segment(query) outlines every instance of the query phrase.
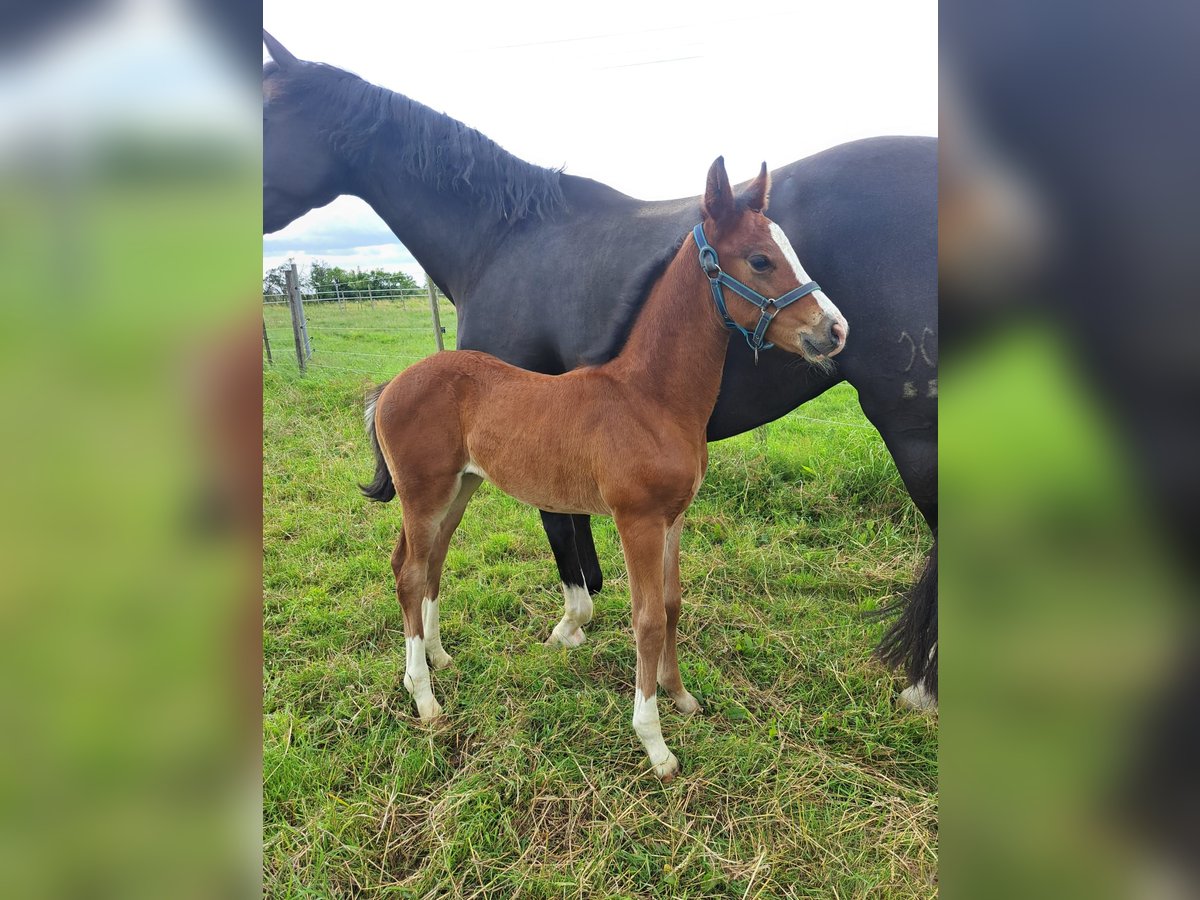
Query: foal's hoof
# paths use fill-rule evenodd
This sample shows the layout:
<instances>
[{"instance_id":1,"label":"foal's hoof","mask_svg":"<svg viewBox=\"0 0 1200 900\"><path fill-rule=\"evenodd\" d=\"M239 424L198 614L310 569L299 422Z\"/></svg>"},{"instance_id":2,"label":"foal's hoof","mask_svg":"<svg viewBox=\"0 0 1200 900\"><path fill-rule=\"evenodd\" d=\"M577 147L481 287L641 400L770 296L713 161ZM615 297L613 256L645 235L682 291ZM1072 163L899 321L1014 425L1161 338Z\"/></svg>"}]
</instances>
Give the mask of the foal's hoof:
<instances>
[{"instance_id":1,"label":"foal's hoof","mask_svg":"<svg viewBox=\"0 0 1200 900\"><path fill-rule=\"evenodd\" d=\"M454 658L443 650L436 653L427 653L427 657L429 664L433 669L438 670L443 669L451 665Z\"/></svg>"},{"instance_id":2,"label":"foal's hoof","mask_svg":"<svg viewBox=\"0 0 1200 900\"><path fill-rule=\"evenodd\" d=\"M664 784L671 783L680 771L680 767L677 759L674 754L668 751L668 757L661 763L652 766L656 775Z\"/></svg>"},{"instance_id":3,"label":"foal's hoof","mask_svg":"<svg viewBox=\"0 0 1200 900\"><path fill-rule=\"evenodd\" d=\"M938 712L938 700L934 695L927 691L922 683L918 682L904 689L899 696L899 704L912 710Z\"/></svg>"},{"instance_id":4,"label":"foal's hoof","mask_svg":"<svg viewBox=\"0 0 1200 900\"><path fill-rule=\"evenodd\" d=\"M679 712L684 715L689 716L693 715L701 711L701 706L691 693L685 690L680 694L672 698Z\"/></svg>"},{"instance_id":5,"label":"foal's hoof","mask_svg":"<svg viewBox=\"0 0 1200 900\"><path fill-rule=\"evenodd\" d=\"M577 647L585 642L586 637L580 626L571 631L566 631L560 627L555 628L551 635L545 642L547 646L560 645L569 648Z\"/></svg>"},{"instance_id":6,"label":"foal's hoof","mask_svg":"<svg viewBox=\"0 0 1200 900\"><path fill-rule=\"evenodd\" d=\"M418 713L421 723L428 724L433 722L442 715L442 708L436 699L430 698L426 703L418 702Z\"/></svg>"}]
</instances>

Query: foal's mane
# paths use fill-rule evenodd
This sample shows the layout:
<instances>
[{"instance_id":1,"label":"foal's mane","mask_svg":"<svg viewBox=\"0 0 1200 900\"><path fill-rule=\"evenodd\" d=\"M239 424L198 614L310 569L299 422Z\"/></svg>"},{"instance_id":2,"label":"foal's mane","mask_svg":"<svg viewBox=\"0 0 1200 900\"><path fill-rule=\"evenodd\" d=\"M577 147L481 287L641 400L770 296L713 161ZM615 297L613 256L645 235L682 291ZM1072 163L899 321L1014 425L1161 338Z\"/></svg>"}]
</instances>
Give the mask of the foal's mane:
<instances>
[{"instance_id":1,"label":"foal's mane","mask_svg":"<svg viewBox=\"0 0 1200 900\"><path fill-rule=\"evenodd\" d=\"M586 356L580 361L580 365L600 365L617 356L623 348L647 298L656 283L676 256L691 233L690 229L679 237L673 245L638 269L626 292L621 294L611 308L609 319L609 332L596 350ZM735 207L739 215L744 214L749 207L748 198L742 194L734 198ZM809 362L822 368L833 363L824 362ZM696 213L698 222L702 214L698 208Z\"/></svg>"},{"instance_id":2,"label":"foal's mane","mask_svg":"<svg viewBox=\"0 0 1200 900\"><path fill-rule=\"evenodd\" d=\"M627 292L623 293L612 306L609 318L609 332L597 349L580 361L580 365L600 365L616 357L622 350L651 290L676 256L691 231L680 236L670 248L641 267L630 282Z\"/></svg>"},{"instance_id":3,"label":"foal's mane","mask_svg":"<svg viewBox=\"0 0 1200 900\"><path fill-rule=\"evenodd\" d=\"M270 101L286 96L298 102L315 105L322 121L330 124L325 133L333 149L353 167L365 169L376 163L394 162L406 173L436 190L477 199L486 210L512 222L531 216L545 218L565 205L560 183L560 170L537 166L518 158L476 130L403 95L370 83L347 71L321 63L304 63L295 69L282 70L273 60L264 64L263 79L278 75L280 84Z\"/></svg>"}]
</instances>

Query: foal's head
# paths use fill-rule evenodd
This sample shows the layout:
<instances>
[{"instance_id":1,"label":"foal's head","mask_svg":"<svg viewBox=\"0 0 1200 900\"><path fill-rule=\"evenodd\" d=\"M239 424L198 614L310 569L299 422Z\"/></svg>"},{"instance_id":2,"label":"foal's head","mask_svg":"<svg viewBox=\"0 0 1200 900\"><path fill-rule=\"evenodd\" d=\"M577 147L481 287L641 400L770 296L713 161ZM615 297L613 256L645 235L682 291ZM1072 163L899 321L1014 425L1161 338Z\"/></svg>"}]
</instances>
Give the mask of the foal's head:
<instances>
[{"instance_id":1,"label":"foal's head","mask_svg":"<svg viewBox=\"0 0 1200 900\"><path fill-rule=\"evenodd\" d=\"M702 209L705 236L717 252L720 266L727 274L767 298L779 298L800 285L811 282L783 230L763 214L768 202L769 178L765 162L759 174L739 196L734 195L721 157L710 167ZM766 341L815 363L820 363L843 350L848 330L846 319L818 288L776 312L764 336ZM753 332L760 320L761 311L733 290L725 289L724 296L729 316L744 329Z\"/></svg>"}]
</instances>

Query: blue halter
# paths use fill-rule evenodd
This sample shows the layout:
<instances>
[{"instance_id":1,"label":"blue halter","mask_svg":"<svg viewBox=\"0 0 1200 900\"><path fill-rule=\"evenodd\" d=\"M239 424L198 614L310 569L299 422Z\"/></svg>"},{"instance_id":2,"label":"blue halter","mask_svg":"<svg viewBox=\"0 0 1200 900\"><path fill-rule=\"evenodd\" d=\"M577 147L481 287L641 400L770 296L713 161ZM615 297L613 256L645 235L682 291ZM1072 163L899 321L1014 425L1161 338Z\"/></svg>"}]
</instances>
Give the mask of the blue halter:
<instances>
[{"instance_id":1,"label":"blue halter","mask_svg":"<svg viewBox=\"0 0 1200 900\"><path fill-rule=\"evenodd\" d=\"M694 227L692 234L699 251L699 262L710 282L710 286L717 309L726 327L740 332L754 352L756 364L759 350L771 349L774 345L763 340L771 322L779 311L799 299L820 289L816 282L808 282L793 289L777 299L766 298L743 283L731 277L719 267L716 250L707 242L701 222ZM761 316L753 332L746 330L729 316L724 298L722 285L727 286L760 310Z\"/></svg>"}]
</instances>

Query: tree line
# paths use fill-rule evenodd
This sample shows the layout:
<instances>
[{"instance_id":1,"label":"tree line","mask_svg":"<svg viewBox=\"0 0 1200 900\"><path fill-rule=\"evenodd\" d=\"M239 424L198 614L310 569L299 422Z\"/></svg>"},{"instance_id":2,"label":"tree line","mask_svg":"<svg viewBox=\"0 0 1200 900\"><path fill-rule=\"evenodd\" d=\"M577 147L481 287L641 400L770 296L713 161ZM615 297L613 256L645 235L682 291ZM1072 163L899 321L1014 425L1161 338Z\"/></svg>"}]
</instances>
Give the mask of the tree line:
<instances>
[{"instance_id":1,"label":"tree line","mask_svg":"<svg viewBox=\"0 0 1200 900\"><path fill-rule=\"evenodd\" d=\"M375 269L364 271L358 268L352 271L336 266L331 266L319 260L314 260L307 274L300 274L300 288L302 293L320 295L322 299L334 299L340 294L356 298L363 295L347 292L358 291L369 291L374 294L392 294L403 291L415 290L420 287L414 278L406 273ZM289 262L265 271L263 278L263 293L283 295L286 289L286 273L290 268Z\"/></svg>"}]
</instances>

